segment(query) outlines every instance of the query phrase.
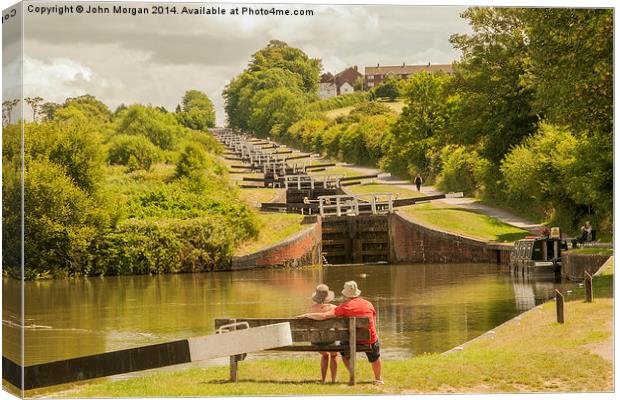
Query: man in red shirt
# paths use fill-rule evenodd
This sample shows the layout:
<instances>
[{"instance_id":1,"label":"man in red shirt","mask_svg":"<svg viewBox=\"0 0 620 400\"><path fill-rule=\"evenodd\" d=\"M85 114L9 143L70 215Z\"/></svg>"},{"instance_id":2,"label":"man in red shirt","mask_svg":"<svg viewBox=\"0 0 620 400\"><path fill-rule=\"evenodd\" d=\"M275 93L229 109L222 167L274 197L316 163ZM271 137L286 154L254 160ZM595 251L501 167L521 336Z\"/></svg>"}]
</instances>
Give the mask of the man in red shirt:
<instances>
[{"instance_id":1,"label":"man in red shirt","mask_svg":"<svg viewBox=\"0 0 620 400\"><path fill-rule=\"evenodd\" d=\"M337 317L369 317L369 322L370 340L366 341L358 341L357 344L369 344L371 347L371 351L366 353L368 360L371 364L375 377L375 384L384 384L381 375L380 344L376 329L376 312L372 304L368 301L359 297L361 293L355 281L349 281L344 284L342 293L347 300L343 303L334 309L323 313L308 313L301 316L317 320L324 320ZM342 358L345 365L349 370L349 357L342 353Z\"/></svg>"}]
</instances>

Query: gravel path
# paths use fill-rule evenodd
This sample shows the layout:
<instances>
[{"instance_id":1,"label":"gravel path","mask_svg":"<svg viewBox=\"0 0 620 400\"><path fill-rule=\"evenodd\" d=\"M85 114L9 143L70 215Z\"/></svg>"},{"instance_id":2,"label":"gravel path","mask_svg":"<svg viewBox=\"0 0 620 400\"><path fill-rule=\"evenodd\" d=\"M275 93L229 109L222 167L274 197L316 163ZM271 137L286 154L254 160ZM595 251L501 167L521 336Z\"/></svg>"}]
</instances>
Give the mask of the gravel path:
<instances>
[{"instance_id":1,"label":"gravel path","mask_svg":"<svg viewBox=\"0 0 620 400\"><path fill-rule=\"evenodd\" d=\"M469 197L463 197L461 198L449 198L435 201L451 205L456 206L495 218L505 223L528 231L534 234L540 234L543 228L541 224L534 223L523 218L516 216L505 210L481 204L477 199ZM388 173L382 172L376 168L355 166L350 164L343 163L338 165L365 175L379 173L379 178L375 180L376 183L395 186L401 188L415 191L418 188L410 181L400 179L392 176ZM421 186L421 192L430 195L442 194L433 186Z\"/></svg>"}]
</instances>

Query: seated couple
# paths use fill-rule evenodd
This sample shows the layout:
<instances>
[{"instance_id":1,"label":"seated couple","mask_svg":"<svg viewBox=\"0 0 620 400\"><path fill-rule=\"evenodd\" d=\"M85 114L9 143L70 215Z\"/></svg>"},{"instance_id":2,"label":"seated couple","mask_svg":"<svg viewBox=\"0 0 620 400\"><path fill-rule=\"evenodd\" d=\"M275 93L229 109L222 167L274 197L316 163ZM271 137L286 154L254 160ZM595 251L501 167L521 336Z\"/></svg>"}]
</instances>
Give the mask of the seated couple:
<instances>
[{"instance_id":1,"label":"seated couple","mask_svg":"<svg viewBox=\"0 0 620 400\"><path fill-rule=\"evenodd\" d=\"M369 317L369 322L370 340L366 341L357 341L356 344L369 344L371 347L371 351L366 353L368 360L371 364L375 378L374 383L378 385L383 384L381 374L380 345L376 329L376 312L372 304L368 301L359 297L361 293L355 281L347 281L341 293L346 300L338 306L329 303L334 300L334 292L330 290L327 285L322 284L318 285L312 296L313 303L310 308L309 312L300 316L317 320L324 320L337 317ZM322 382L325 383L328 367L330 367L332 384L336 381L337 369L337 353L321 352L321 366ZM346 368L349 369L349 356L342 352L342 359Z\"/></svg>"}]
</instances>

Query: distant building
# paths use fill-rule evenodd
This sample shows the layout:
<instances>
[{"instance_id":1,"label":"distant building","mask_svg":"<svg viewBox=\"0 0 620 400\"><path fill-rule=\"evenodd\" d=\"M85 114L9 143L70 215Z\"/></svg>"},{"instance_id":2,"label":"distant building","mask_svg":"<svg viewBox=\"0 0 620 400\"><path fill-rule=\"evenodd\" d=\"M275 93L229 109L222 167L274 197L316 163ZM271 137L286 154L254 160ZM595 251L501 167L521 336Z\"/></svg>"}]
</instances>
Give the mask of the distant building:
<instances>
[{"instance_id":1,"label":"distant building","mask_svg":"<svg viewBox=\"0 0 620 400\"><path fill-rule=\"evenodd\" d=\"M319 85L319 95L321 99L326 99L334 97L337 95L337 90L335 81L334 76L330 73L326 73L321 75L321 79Z\"/></svg>"},{"instance_id":2,"label":"distant building","mask_svg":"<svg viewBox=\"0 0 620 400\"><path fill-rule=\"evenodd\" d=\"M322 100L344 94L353 93L356 81L363 76L358 70L358 66L353 66L342 71L335 75L335 76L328 72L321 75L321 79L319 85L319 95Z\"/></svg>"},{"instance_id":3,"label":"distant building","mask_svg":"<svg viewBox=\"0 0 620 400\"><path fill-rule=\"evenodd\" d=\"M433 73L437 72L452 73L452 64L435 64L433 65L430 63L426 65L407 65L403 64L399 66L380 66L378 63L376 67L365 67L365 71L364 90L368 90L378 85L389 76L395 76L403 79L407 79L413 75L422 72L428 72Z\"/></svg>"},{"instance_id":4,"label":"distant building","mask_svg":"<svg viewBox=\"0 0 620 400\"><path fill-rule=\"evenodd\" d=\"M358 66L353 66L342 71L335 75L335 80L337 92L337 95L340 95L354 92L355 83L359 78L364 76L358 72Z\"/></svg>"}]
</instances>

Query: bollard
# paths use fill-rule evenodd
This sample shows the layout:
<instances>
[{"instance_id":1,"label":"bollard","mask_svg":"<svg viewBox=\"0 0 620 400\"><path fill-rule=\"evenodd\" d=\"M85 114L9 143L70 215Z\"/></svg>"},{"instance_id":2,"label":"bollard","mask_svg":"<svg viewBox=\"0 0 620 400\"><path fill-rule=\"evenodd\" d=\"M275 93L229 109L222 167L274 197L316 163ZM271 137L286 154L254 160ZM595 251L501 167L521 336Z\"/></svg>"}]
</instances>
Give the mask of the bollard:
<instances>
[{"instance_id":1,"label":"bollard","mask_svg":"<svg viewBox=\"0 0 620 400\"><path fill-rule=\"evenodd\" d=\"M588 302L592 302L593 300L592 276L586 271L584 271L585 289L585 301Z\"/></svg>"},{"instance_id":2,"label":"bollard","mask_svg":"<svg viewBox=\"0 0 620 400\"><path fill-rule=\"evenodd\" d=\"M556 306L557 322L563 324L564 322L564 298L562 294L556 289L555 292Z\"/></svg>"}]
</instances>

